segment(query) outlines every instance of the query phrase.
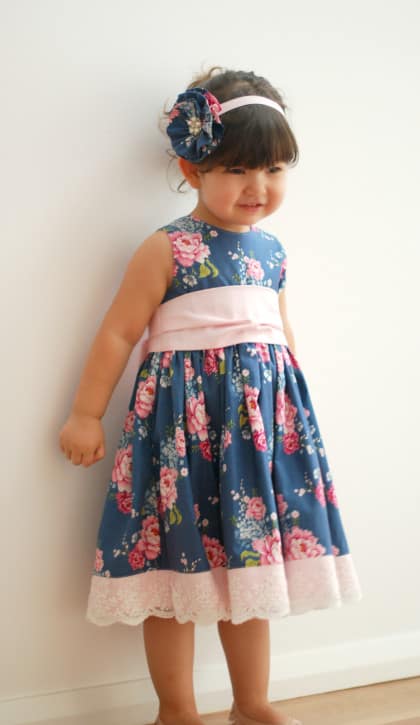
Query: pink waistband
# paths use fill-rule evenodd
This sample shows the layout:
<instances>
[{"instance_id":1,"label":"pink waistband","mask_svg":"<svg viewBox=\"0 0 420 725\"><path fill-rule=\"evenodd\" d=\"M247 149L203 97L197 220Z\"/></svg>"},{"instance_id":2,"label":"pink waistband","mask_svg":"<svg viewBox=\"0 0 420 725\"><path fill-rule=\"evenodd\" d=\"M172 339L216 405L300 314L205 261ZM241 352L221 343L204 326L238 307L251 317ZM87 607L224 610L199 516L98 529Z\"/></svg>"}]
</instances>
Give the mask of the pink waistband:
<instances>
[{"instance_id":1,"label":"pink waistband","mask_svg":"<svg viewBox=\"0 0 420 725\"><path fill-rule=\"evenodd\" d=\"M233 285L194 291L180 296L160 305L156 310L149 324L147 337L141 340L140 363L150 351L189 350L219 348L242 342L257 342L282 344L287 345L279 309L277 292L271 288L255 285Z\"/></svg>"}]
</instances>

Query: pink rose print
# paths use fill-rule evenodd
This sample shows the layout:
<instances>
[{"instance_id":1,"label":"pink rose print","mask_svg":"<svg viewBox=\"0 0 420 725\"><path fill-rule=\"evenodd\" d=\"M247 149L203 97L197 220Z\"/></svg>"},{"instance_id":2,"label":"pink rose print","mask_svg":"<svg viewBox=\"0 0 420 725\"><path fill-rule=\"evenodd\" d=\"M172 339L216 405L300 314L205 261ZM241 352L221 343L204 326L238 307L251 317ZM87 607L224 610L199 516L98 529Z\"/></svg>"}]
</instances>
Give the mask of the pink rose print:
<instances>
[{"instance_id":1,"label":"pink rose print","mask_svg":"<svg viewBox=\"0 0 420 725\"><path fill-rule=\"evenodd\" d=\"M258 402L259 388L253 388L245 383L244 388L245 399L250 425L252 431L257 430L263 430L264 428L261 413Z\"/></svg>"},{"instance_id":2,"label":"pink rose print","mask_svg":"<svg viewBox=\"0 0 420 725\"><path fill-rule=\"evenodd\" d=\"M119 511L125 514L130 514L132 507L132 492L123 491L117 493L116 497L117 501L117 506Z\"/></svg>"},{"instance_id":3,"label":"pink rose print","mask_svg":"<svg viewBox=\"0 0 420 725\"><path fill-rule=\"evenodd\" d=\"M218 360L224 360L225 358L224 348L215 348L213 349L208 349L205 351L204 368L207 375L209 375L213 373L217 373L218 369Z\"/></svg>"},{"instance_id":4,"label":"pink rose print","mask_svg":"<svg viewBox=\"0 0 420 725\"><path fill-rule=\"evenodd\" d=\"M124 422L124 431L127 432L132 432L134 427L134 423L135 415L134 411L130 411L127 415Z\"/></svg>"},{"instance_id":5,"label":"pink rose print","mask_svg":"<svg viewBox=\"0 0 420 725\"><path fill-rule=\"evenodd\" d=\"M285 425L285 400L284 391L277 391L276 396L276 402L275 421L277 425Z\"/></svg>"},{"instance_id":6,"label":"pink rose print","mask_svg":"<svg viewBox=\"0 0 420 725\"><path fill-rule=\"evenodd\" d=\"M291 532L285 532L285 545L286 559L293 560L319 557L325 553L326 549L322 545L318 543L318 540L311 531L294 526Z\"/></svg>"},{"instance_id":7,"label":"pink rose print","mask_svg":"<svg viewBox=\"0 0 420 725\"><path fill-rule=\"evenodd\" d=\"M267 444L262 417L258 402L259 389L245 384L244 387L245 399L254 445L257 450L263 451L267 450Z\"/></svg>"},{"instance_id":8,"label":"pink rose print","mask_svg":"<svg viewBox=\"0 0 420 725\"><path fill-rule=\"evenodd\" d=\"M255 347L257 351L257 353L260 358L262 362L268 362L270 361L270 357L268 345L265 343L255 343Z\"/></svg>"},{"instance_id":9,"label":"pink rose print","mask_svg":"<svg viewBox=\"0 0 420 725\"><path fill-rule=\"evenodd\" d=\"M268 565L282 562L280 533L278 529L273 529L272 534L266 536L262 539L255 539L252 543L253 549L261 554L260 563L262 565Z\"/></svg>"},{"instance_id":10,"label":"pink rose print","mask_svg":"<svg viewBox=\"0 0 420 725\"><path fill-rule=\"evenodd\" d=\"M157 495L157 509L158 513L162 515L165 513L166 507L164 504L160 495Z\"/></svg>"},{"instance_id":11,"label":"pink rose print","mask_svg":"<svg viewBox=\"0 0 420 725\"><path fill-rule=\"evenodd\" d=\"M177 498L176 480L178 476L178 470L173 468L163 467L160 470L160 512L162 513L167 509L171 509Z\"/></svg>"},{"instance_id":12,"label":"pink rose print","mask_svg":"<svg viewBox=\"0 0 420 725\"><path fill-rule=\"evenodd\" d=\"M219 114L222 109L220 104L218 100L208 90L203 94L206 98L212 115L216 121L216 122L220 123L220 119Z\"/></svg>"},{"instance_id":13,"label":"pink rose print","mask_svg":"<svg viewBox=\"0 0 420 725\"><path fill-rule=\"evenodd\" d=\"M103 558L103 551L97 548L96 551L95 566L95 570L98 572L102 571L104 565Z\"/></svg>"},{"instance_id":14,"label":"pink rose print","mask_svg":"<svg viewBox=\"0 0 420 725\"><path fill-rule=\"evenodd\" d=\"M207 558L210 564L211 568L213 568L226 565L227 559L223 546L217 538L211 538L206 535L202 535L202 540L206 553Z\"/></svg>"},{"instance_id":15,"label":"pink rose print","mask_svg":"<svg viewBox=\"0 0 420 725\"><path fill-rule=\"evenodd\" d=\"M201 233L178 232L169 233L169 237L172 243L173 255L177 262L184 267L190 267L196 262L203 263L210 253L209 247L202 242L202 237Z\"/></svg>"},{"instance_id":16,"label":"pink rose print","mask_svg":"<svg viewBox=\"0 0 420 725\"><path fill-rule=\"evenodd\" d=\"M255 519L260 520L264 518L266 511L266 507L263 502L262 497L254 497L249 499L247 508L246 513L246 517Z\"/></svg>"},{"instance_id":17,"label":"pink rose print","mask_svg":"<svg viewBox=\"0 0 420 725\"><path fill-rule=\"evenodd\" d=\"M283 280L283 279L287 269L287 258L284 258L281 265L280 269L279 280L279 286Z\"/></svg>"},{"instance_id":18,"label":"pink rose print","mask_svg":"<svg viewBox=\"0 0 420 725\"><path fill-rule=\"evenodd\" d=\"M175 441L176 449L178 456L183 457L185 456L186 452L185 437L184 430L176 426L175 437Z\"/></svg>"},{"instance_id":19,"label":"pink rose print","mask_svg":"<svg viewBox=\"0 0 420 725\"><path fill-rule=\"evenodd\" d=\"M299 365L295 357L291 351L289 349L289 357L292 364L293 368L297 369L301 369L299 367Z\"/></svg>"},{"instance_id":20,"label":"pink rose print","mask_svg":"<svg viewBox=\"0 0 420 725\"><path fill-rule=\"evenodd\" d=\"M252 436L253 440L256 450L263 451L267 450L267 443L265 434L264 430L255 430L252 432Z\"/></svg>"},{"instance_id":21,"label":"pink rose print","mask_svg":"<svg viewBox=\"0 0 420 725\"><path fill-rule=\"evenodd\" d=\"M338 556L340 553L340 549L337 547L333 545L332 546L332 552L334 556Z\"/></svg>"},{"instance_id":22,"label":"pink rose print","mask_svg":"<svg viewBox=\"0 0 420 725\"><path fill-rule=\"evenodd\" d=\"M225 428L223 442L224 449L226 449L232 442L232 436L230 431L226 429Z\"/></svg>"},{"instance_id":23,"label":"pink rose print","mask_svg":"<svg viewBox=\"0 0 420 725\"><path fill-rule=\"evenodd\" d=\"M184 377L185 381L190 381L194 376L195 372L193 367L192 366L191 359L189 358L184 358Z\"/></svg>"},{"instance_id":24,"label":"pink rose print","mask_svg":"<svg viewBox=\"0 0 420 725\"><path fill-rule=\"evenodd\" d=\"M165 351L160 361L160 367L167 368L169 368L173 354L173 351Z\"/></svg>"},{"instance_id":25,"label":"pink rose print","mask_svg":"<svg viewBox=\"0 0 420 725\"><path fill-rule=\"evenodd\" d=\"M276 360L278 373L281 374L284 370L284 361L282 353L276 348L275 351Z\"/></svg>"},{"instance_id":26,"label":"pink rose print","mask_svg":"<svg viewBox=\"0 0 420 725\"><path fill-rule=\"evenodd\" d=\"M288 347L284 346L283 347L283 352L285 360L287 365L291 366L299 370L299 366L296 359L291 351Z\"/></svg>"},{"instance_id":27,"label":"pink rose print","mask_svg":"<svg viewBox=\"0 0 420 725\"><path fill-rule=\"evenodd\" d=\"M334 484L331 484L331 485L327 491L327 495L328 501L336 507L338 508L338 501Z\"/></svg>"},{"instance_id":28,"label":"pink rose print","mask_svg":"<svg viewBox=\"0 0 420 725\"><path fill-rule=\"evenodd\" d=\"M213 373L217 373L218 367L215 350L205 350L204 366L204 370L207 375L211 375Z\"/></svg>"},{"instance_id":29,"label":"pink rose print","mask_svg":"<svg viewBox=\"0 0 420 725\"><path fill-rule=\"evenodd\" d=\"M156 559L161 550L160 539L160 533L159 522L156 516L151 515L144 519L141 533L141 537L144 547L144 553L147 559Z\"/></svg>"},{"instance_id":30,"label":"pink rose print","mask_svg":"<svg viewBox=\"0 0 420 725\"><path fill-rule=\"evenodd\" d=\"M128 556L128 561L132 569L135 570L142 569L145 564L145 558L143 553L144 545L141 539L137 543L135 547L133 548Z\"/></svg>"},{"instance_id":31,"label":"pink rose print","mask_svg":"<svg viewBox=\"0 0 420 725\"><path fill-rule=\"evenodd\" d=\"M125 448L121 448L117 450L115 457L111 478L113 483L117 483L119 491L126 491L131 492L132 488L132 445L130 444Z\"/></svg>"},{"instance_id":32,"label":"pink rose print","mask_svg":"<svg viewBox=\"0 0 420 725\"><path fill-rule=\"evenodd\" d=\"M177 117L180 113L179 109L175 108L173 108L170 113L168 118L169 118L170 121Z\"/></svg>"},{"instance_id":33,"label":"pink rose print","mask_svg":"<svg viewBox=\"0 0 420 725\"><path fill-rule=\"evenodd\" d=\"M292 431L294 428L294 420L297 412L297 408L293 405L289 396L285 392L285 425L288 431Z\"/></svg>"},{"instance_id":34,"label":"pink rose print","mask_svg":"<svg viewBox=\"0 0 420 725\"><path fill-rule=\"evenodd\" d=\"M209 439L207 437L207 439L201 442L200 442L199 446L201 451L202 457L206 460L211 461L212 459L211 448Z\"/></svg>"},{"instance_id":35,"label":"pink rose print","mask_svg":"<svg viewBox=\"0 0 420 725\"><path fill-rule=\"evenodd\" d=\"M201 390L196 398L192 396L186 400L187 428L190 434L196 433L201 441L208 439L207 425L211 419L206 413L205 408L204 394Z\"/></svg>"},{"instance_id":36,"label":"pink rose print","mask_svg":"<svg viewBox=\"0 0 420 725\"><path fill-rule=\"evenodd\" d=\"M136 413L142 418L146 418L150 413L152 409L155 397L156 387L156 376L149 376L146 380L140 383L136 394L135 407Z\"/></svg>"},{"instance_id":37,"label":"pink rose print","mask_svg":"<svg viewBox=\"0 0 420 725\"><path fill-rule=\"evenodd\" d=\"M284 498L285 497L281 494L277 494L276 496L278 508L281 517L282 516L283 516L288 508L288 505Z\"/></svg>"},{"instance_id":38,"label":"pink rose print","mask_svg":"<svg viewBox=\"0 0 420 725\"><path fill-rule=\"evenodd\" d=\"M314 493L316 498L323 507L327 506L326 505L325 493L324 488L324 484L322 480L322 478L320 478L320 480L317 485L314 489Z\"/></svg>"},{"instance_id":39,"label":"pink rose print","mask_svg":"<svg viewBox=\"0 0 420 725\"><path fill-rule=\"evenodd\" d=\"M259 281L264 278L264 271L259 261L248 257L244 255L244 259L247 264L247 269L246 271L248 276Z\"/></svg>"},{"instance_id":40,"label":"pink rose print","mask_svg":"<svg viewBox=\"0 0 420 725\"><path fill-rule=\"evenodd\" d=\"M299 450L299 436L297 432L291 432L293 433L288 433L284 435L283 440L283 449L286 454L290 455L294 453Z\"/></svg>"}]
</instances>

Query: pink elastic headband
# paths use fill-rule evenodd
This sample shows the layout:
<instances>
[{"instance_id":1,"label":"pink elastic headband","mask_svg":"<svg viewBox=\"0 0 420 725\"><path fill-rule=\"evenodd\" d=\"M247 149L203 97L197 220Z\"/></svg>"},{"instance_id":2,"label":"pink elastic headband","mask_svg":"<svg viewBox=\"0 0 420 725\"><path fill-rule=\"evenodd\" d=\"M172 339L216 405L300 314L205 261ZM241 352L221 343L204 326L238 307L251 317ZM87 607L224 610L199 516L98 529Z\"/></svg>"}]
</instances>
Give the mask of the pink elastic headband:
<instances>
[{"instance_id":1,"label":"pink elastic headband","mask_svg":"<svg viewBox=\"0 0 420 725\"><path fill-rule=\"evenodd\" d=\"M229 111L250 104L259 104L270 107L285 116L285 112L280 104L266 97L257 95L247 95L229 99L222 103L209 91L200 87L194 87L178 95L177 100L169 114L169 122L166 130L176 155L194 163L199 163L216 149L222 141L224 130L224 125L220 116Z\"/></svg>"},{"instance_id":2,"label":"pink elastic headband","mask_svg":"<svg viewBox=\"0 0 420 725\"><path fill-rule=\"evenodd\" d=\"M281 106L276 102L268 98L262 96L252 95L247 95L240 97L234 98L223 103L221 103L221 109L219 112L219 116L226 112L242 106L252 104L256 104L265 105L275 109L284 115L285 117L285 113Z\"/></svg>"}]
</instances>

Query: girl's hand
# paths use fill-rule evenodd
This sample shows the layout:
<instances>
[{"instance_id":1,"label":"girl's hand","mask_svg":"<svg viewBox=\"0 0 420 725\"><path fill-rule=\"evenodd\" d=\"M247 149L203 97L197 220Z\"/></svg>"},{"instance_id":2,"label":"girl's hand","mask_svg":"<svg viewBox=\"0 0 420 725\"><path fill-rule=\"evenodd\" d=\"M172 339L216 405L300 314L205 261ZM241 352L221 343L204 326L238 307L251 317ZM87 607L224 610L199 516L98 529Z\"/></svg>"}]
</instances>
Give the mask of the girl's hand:
<instances>
[{"instance_id":1,"label":"girl's hand","mask_svg":"<svg viewBox=\"0 0 420 725\"><path fill-rule=\"evenodd\" d=\"M67 420L60 433L60 447L66 457L75 465L82 465L87 468L94 463L104 458L105 452L105 437L101 421L94 416L72 413Z\"/></svg>"}]
</instances>

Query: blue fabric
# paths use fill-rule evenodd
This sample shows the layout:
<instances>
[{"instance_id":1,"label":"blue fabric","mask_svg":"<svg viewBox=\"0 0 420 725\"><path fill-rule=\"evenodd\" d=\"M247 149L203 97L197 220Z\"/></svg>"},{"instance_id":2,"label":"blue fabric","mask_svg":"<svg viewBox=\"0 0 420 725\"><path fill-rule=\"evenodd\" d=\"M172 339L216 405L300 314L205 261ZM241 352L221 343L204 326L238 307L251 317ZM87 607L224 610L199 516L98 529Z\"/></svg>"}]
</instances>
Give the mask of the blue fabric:
<instances>
[{"instance_id":1,"label":"blue fabric","mask_svg":"<svg viewBox=\"0 0 420 725\"><path fill-rule=\"evenodd\" d=\"M196 87L180 94L169 116L169 123L167 127L167 133L171 141L172 146L177 156L182 157L194 163L198 163L208 156L220 144L223 137L223 126L218 114L221 109L219 102L210 92L203 88Z\"/></svg>"},{"instance_id":2,"label":"blue fabric","mask_svg":"<svg viewBox=\"0 0 420 725\"><path fill-rule=\"evenodd\" d=\"M167 569L179 572L201 572L217 566L240 567L264 565L290 559L349 553L333 482L320 432L304 376L295 357L286 346L249 342L212 350L150 352L138 370L116 454L99 530L94 575L117 577L135 575L153 569ZM174 276L163 302L196 290L228 285L257 284L279 289L286 284L286 251L278 239L257 228L245 233L230 232L186 216L162 228L168 232L174 253Z\"/></svg>"}]
</instances>

